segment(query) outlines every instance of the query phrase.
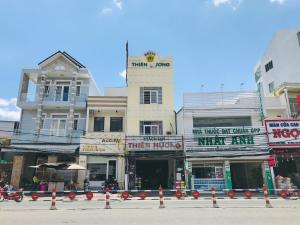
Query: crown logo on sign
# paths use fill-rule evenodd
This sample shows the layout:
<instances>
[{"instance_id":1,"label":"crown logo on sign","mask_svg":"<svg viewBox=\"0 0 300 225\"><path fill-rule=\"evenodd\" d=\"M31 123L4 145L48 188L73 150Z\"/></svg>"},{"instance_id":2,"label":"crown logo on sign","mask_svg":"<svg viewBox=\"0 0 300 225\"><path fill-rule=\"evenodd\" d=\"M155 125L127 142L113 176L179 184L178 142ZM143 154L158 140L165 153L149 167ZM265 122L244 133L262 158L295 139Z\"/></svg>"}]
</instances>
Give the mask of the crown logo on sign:
<instances>
[{"instance_id":1,"label":"crown logo on sign","mask_svg":"<svg viewBox=\"0 0 300 225\"><path fill-rule=\"evenodd\" d=\"M156 54L152 51L148 51L144 54L147 60L147 62L153 62L154 60L154 58Z\"/></svg>"}]
</instances>

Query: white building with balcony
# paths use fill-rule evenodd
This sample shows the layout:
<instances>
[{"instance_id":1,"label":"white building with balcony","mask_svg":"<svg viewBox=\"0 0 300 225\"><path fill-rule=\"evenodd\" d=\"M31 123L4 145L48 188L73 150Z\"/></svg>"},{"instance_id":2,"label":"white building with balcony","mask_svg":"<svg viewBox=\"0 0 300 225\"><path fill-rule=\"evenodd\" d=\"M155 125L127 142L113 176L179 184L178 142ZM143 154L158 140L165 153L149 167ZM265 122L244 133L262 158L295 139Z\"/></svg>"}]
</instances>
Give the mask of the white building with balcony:
<instances>
[{"instance_id":1,"label":"white building with balcony","mask_svg":"<svg viewBox=\"0 0 300 225\"><path fill-rule=\"evenodd\" d=\"M183 97L183 107L177 114L177 126L178 134L184 135L184 147L186 159L186 179L191 189L200 189L209 190L214 186L217 190L228 189L235 189L262 188L264 181L272 188L272 180L269 167L266 161L268 158L268 149L259 98L256 92L213 92L209 93L185 93Z\"/></svg>"},{"instance_id":2,"label":"white building with balcony","mask_svg":"<svg viewBox=\"0 0 300 225\"><path fill-rule=\"evenodd\" d=\"M78 161L78 154L79 150L80 136L84 134L86 129L86 100L89 95L95 96L99 95L98 89L92 77L87 68L71 56L65 52L58 51L39 63L37 68L29 69L23 69L21 75L17 106L21 108L21 116L19 128L14 135L13 141L9 149L5 150L14 158L14 167L12 175L12 184L17 187L32 183L32 178L34 174L41 179L50 179L41 171L28 168L28 166L39 164L45 162L74 162ZM66 174L57 172L56 177L52 177L52 179L65 180L69 179Z\"/></svg>"},{"instance_id":3,"label":"white building with balcony","mask_svg":"<svg viewBox=\"0 0 300 225\"><path fill-rule=\"evenodd\" d=\"M271 153L276 157L276 163L274 167L274 172L276 179L277 188L300 188L300 159L299 155L300 151L299 136L296 131L300 129L300 106L300 41L300 28L295 29L283 30L275 33L271 41L264 54L254 68L254 72L256 81L260 95L266 124L269 143L271 149ZM283 187L281 180L291 180Z\"/></svg>"}]
</instances>

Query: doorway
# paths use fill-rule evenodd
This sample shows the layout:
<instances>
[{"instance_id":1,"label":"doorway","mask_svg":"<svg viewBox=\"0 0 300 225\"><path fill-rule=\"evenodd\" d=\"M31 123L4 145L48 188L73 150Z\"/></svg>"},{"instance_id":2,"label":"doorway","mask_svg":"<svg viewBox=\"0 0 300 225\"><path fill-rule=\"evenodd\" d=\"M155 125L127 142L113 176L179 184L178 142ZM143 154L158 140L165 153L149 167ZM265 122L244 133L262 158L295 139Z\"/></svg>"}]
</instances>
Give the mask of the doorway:
<instances>
[{"instance_id":1,"label":"doorway","mask_svg":"<svg viewBox=\"0 0 300 225\"><path fill-rule=\"evenodd\" d=\"M142 189L146 189L157 190L160 184L164 189L168 188L168 181L169 173L168 164L168 160L137 160L136 163L136 177L141 178L141 187Z\"/></svg>"}]
</instances>

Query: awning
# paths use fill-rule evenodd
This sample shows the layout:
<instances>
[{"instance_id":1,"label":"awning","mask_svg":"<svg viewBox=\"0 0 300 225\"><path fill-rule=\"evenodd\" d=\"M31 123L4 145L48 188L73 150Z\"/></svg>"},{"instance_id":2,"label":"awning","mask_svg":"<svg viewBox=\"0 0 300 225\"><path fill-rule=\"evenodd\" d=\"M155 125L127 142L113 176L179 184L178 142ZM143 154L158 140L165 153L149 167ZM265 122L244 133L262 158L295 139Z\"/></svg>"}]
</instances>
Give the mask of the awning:
<instances>
[{"instance_id":1,"label":"awning","mask_svg":"<svg viewBox=\"0 0 300 225\"><path fill-rule=\"evenodd\" d=\"M50 144L44 143L46 144L15 144L8 146L2 147L1 152L21 153L55 153L74 154L76 150L80 149L79 148L79 144Z\"/></svg>"}]
</instances>

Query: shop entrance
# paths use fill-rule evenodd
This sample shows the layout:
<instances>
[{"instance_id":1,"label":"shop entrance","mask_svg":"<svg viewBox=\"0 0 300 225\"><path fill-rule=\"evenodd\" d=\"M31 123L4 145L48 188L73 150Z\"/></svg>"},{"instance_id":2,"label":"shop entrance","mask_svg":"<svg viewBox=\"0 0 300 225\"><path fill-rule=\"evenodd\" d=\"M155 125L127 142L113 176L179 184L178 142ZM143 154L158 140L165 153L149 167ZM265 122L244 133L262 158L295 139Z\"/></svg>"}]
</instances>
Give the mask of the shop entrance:
<instances>
[{"instance_id":1,"label":"shop entrance","mask_svg":"<svg viewBox=\"0 0 300 225\"><path fill-rule=\"evenodd\" d=\"M168 177L169 173L168 164L168 160L137 160L136 163L136 177L141 179L141 189L146 189L157 190L160 184L161 184L163 188L168 188Z\"/></svg>"},{"instance_id":2,"label":"shop entrance","mask_svg":"<svg viewBox=\"0 0 300 225\"><path fill-rule=\"evenodd\" d=\"M277 166L274 167L274 171L276 183L276 187L281 189L292 188L299 188L300 186L300 158L297 157L293 158L284 157L286 158L281 157L277 157Z\"/></svg>"},{"instance_id":3,"label":"shop entrance","mask_svg":"<svg viewBox=\"0 0 300 225\"><path fill-rule=\"evenodd\" d=\"M232 183L233 189L249 189L262 188L263 184L263 180L261 163L232 163L230 164Z\"/></svg>"}]
</instances>

